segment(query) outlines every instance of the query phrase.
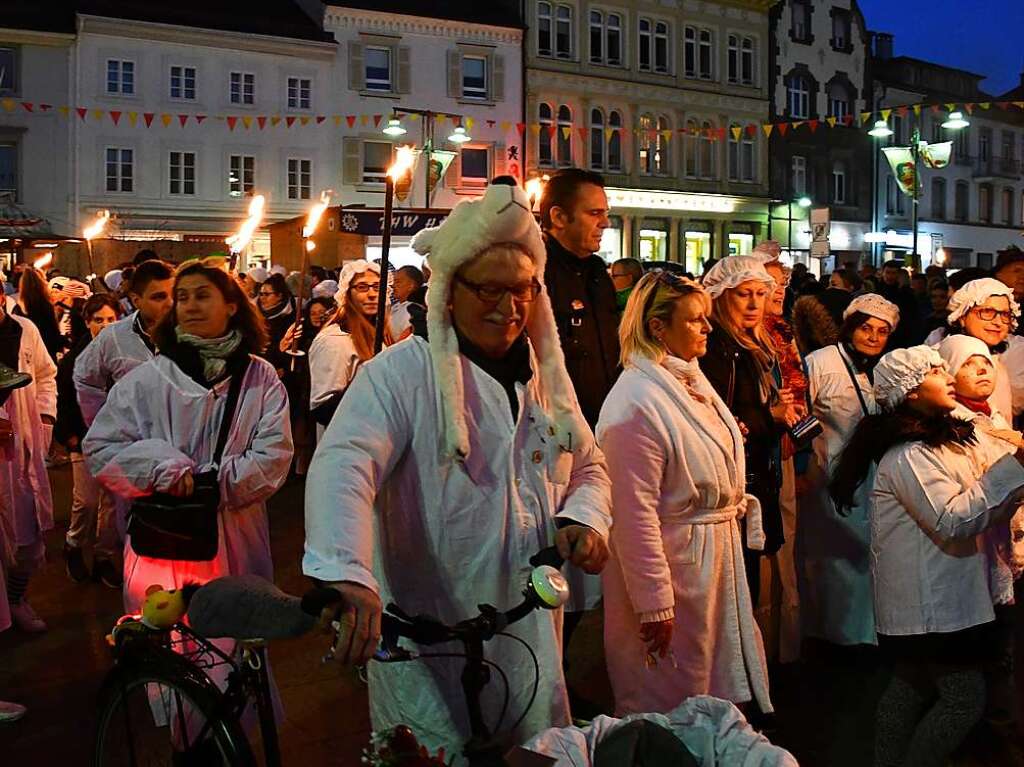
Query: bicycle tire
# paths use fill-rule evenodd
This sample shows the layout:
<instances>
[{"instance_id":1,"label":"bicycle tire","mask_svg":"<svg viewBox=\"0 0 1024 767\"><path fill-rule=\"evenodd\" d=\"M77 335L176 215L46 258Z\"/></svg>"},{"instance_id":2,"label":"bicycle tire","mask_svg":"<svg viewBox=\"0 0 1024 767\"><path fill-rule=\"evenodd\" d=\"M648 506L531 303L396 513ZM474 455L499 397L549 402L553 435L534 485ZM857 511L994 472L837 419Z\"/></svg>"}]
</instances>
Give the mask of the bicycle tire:
<instances>
[{"instance_id":1,"label":"bicycle tire","mask_svg":"<svg viewBox=\"0 0 1024 767\"><path fill-rule=\"evenodd\" d=\"M257 767L252 749L238 721L215 714L224 697L204 674L174 652L159 648L151 648L145 653L130 653L108 675L100 692L93 760L94 767L176 767L189 764L190 754L182 754L181 745L195 746L188 738L203 729L201 722L212 722L207 731L208 735L198 748L204 751L202 764L226 767ZM162 716L176 720L177 728L159 724L157 719ZM157 688L160 696L153 696Z\"/></svg>"}]
</instances>

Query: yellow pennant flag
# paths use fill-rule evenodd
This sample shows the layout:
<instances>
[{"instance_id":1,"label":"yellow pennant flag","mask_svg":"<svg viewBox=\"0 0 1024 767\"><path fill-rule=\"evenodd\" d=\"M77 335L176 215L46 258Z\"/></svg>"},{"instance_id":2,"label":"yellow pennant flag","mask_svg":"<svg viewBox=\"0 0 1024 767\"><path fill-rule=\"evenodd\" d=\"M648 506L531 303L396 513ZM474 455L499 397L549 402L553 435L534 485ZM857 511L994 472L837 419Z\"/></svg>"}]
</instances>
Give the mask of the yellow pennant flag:
<instances>
[{"instance_id":1,"label":"yellow pennant flag","mask_svg":"<svg viewBox=\"0 0 1024 767\"><path fill-rule=\"evenodd\" d=\"M251 128L252 120L252 116L244 116L241 118L244 126L247 130Z\"/></svg>"},{"instance_id":2,"label":"yellow pennant flag","mask_svg":"<svg viewBox=\"0 0 1024 767\"><path fill-rule=\"evenodd\" d=\"M945 105L947 109L947 111L951 112L954 111L956 104L954 103L946 103Z\"/></svg>"},{"instance_id":3,"label":"yellow pennant flag","mask_svg":"<svg viewBox=\"0 0 1024 767\"><path fill-rule=\"evenodd\" d=\"M68 116L70 111L70 107L66 106L59 106L58 108L61 113L64 117Z\"/></svg>"},{"instance_id":4,"label":"yellow pennant flag","mask_svg":"<svg viewBox=\"0 0 1024 767\"><path fill-rule=\"evenodd\" d=\"M302 116L301 118L300 116L300 121L301 125L305 126L309 124L311 118L307 116Z\"/></svg>"},{"instance_id":5,"label":"yellow pennant flag","mask_svg":"<svg viewBox=\"0 0 1024 767\"><path fill-rule=\"evenodd\" d=\"M135 127L137 123L138 113L133 111L127 113L130 125L133 127Z\"/></svg>"},{"instance_id":6,"label":"yellow pennant flag","mask_svg":"<svg viewBox=\"0 0 1024 767\"><path fill-rule=\"evenodd\" d=\"M1023 110L1024 110L1024 101L1014 101L1013 104L1019 108Z\"/></svg>"},{"instance_id":7,"label":"yellow pennant flag","mask_svg":"<svg viewBox=\"0 0 1024 767\"><path fill-rule=\"evenodd\" d=\"M561 130L562 135L565 140L569 139L571 135L571 127L562 127Z\"/></svg>"},{"instance_id":8,"label":"yellow pennant flag","mask_svg":"<svg viewBox=\"0 0 1024 767\"><path fill-rule=\"evenodd\" d=\"M282 118L279 116L275 115L270 118L270 121L272 126L276 126L280 123Z\"/></svg>"},{"instance_id":9,"label":"yellow pennant flag","mask_svg":"<svg viewBox=\"0 0 1024 767\"><path fill-rule=\"evenodd\" d=\"M369 122L369 116L364 114L360 116L360 121L362 126L367 126Z\"/></svg>"},{"instance_id":10,"label":"yellow pennant flag","mask_svg":"<svg viewBox=\"0 0 1024 767\"><path fill-rule=\"evenodd\" d=\"M731 127L730 130L733 137L738 142L742 133L742 128L738 127Z\"/></svg>"},{"instance_id":11,"label":"yellow pennant flag","mask_svg":"<svg viewBox=\"0 0 1024 767\"><path fill-rule=\"evenodd\" d=\"M981 108L985 110L989 110L991 106L991 102L981 102L980 104Z\"/></svg>"},{"instance_id":12,"label":"yellow pennant flag","mask_svg":"<svg viewBox=\"0 0 1024 767\"><path fill-rule=\"evenodd\" d=\"M467 130L471 130L474 126L476 121L472 118L466 118L465 121Z\"/></svg>"},{"instance_id":13,"label":"yellow pennant flag","mask_svg":"<svg viewBox=\"0 0 1024 767\"><path fill-rule=\"evenodd\" d=\"M914 106L913 104L913 109L915 116L920 116L922 107L923 106L919 104L915 104Z\"/></svg>"},{"instance_id":14,"label":"yellow pennant flag","mask_svg":"<svg viewBox=\"0 0 1024 767\"><path fill-rule=\"evenodd\" d=\"M861 121L862 125L866 124L871 118L873 113L869 111L861 112Z\"/></svg>"},{"instance_id":15,"label":"yellow pennant flag","mask_svg":"<svg viewBox=\"0 0 1024 767\"><path fill-rule=\"evenodd\" d=\"M833 116L831 116L826 118L826 121L831 128L834 128L836 124L837 120L837 118Z\"/></svg>"},{"instance_id":16,"label":"yellow pennant flag","mask_svg":"<svg viewBox=\"0 0 1024 767\"><path fill-rule=\"evenodd\" d=\"M509 121L501 121L500 127L502 132L506 133L510 130L511 124Z\"/></svg>"},{"instance_id":17,"label":"yellow pennant flag","mask_svg":"<svg viewBox=\"0 0 1024 767\"><path fill-rule=\"evenodd\" d=\"M762 129L766 137L770 137L774 127L774 125L770 123L762 125Z\"/></svg>"},{"instance_id":18,"label":"yellow pennant flag","mask_svg":"<svg viewBox=\"0 0 1024 767\"><path fill-rule=\"evenodd\" d=\"M408 119L409 119L414 122L419 120L420 119L420 115L416 113L412 113L412 114L407 115Z\"/></svg>"},{"instance_id":19,"label":"yellow pennant flag","mask_svg":"<svg viewBox=\"0 0 1024 767\"><path fill-rule=\"evenodd\" d=\"M889 119L893 110L891 108L887 109L881 109L881 116L884 121L888 122Z\"/></svg>"},{"instance_id":20,"label":"yellow pennant flag","mask_svg":"<svg viewBox=\"0 0 1024 767\"><path fill-rule=\"evenodd\" d=\"M804 121L796 121L791 123L791 126L794 131L804 124Z\"/></svg>"},{"instance_id":21,"label":"yellow pennant flag","mask_svg":"<svg viewBox=\"0 0 1024 767\"><path fill-rule=\"evenodd\" d=\"M532 134L535 136L539 135L541 129L540 125L535 123L529 126Z\"/></svg>"},{"instance_id":22,"label":"yellow pennant flag","mask_svg":"<svg viewBox=\"0 0 1024 767\"><path fill-rule=\"evenodd\" d=\"M334 115L333 118L334 125L339 128L341 123L342 117L339 115Z\"/></svg>"},{"instance_id":23,"label":"yellow pennant flag","mask_svg":"<svg viewBox=\"0 0 1024 767\"><path fill-rule=\"evenodd\" d=\"M161 121L164 127L168 127L172 121L173 118L171 114L163 113L161 116Z\"/></svg>"},{"instance_id":24,"label":"yellow pennant flag","mask_svg":"<svg viewBox=\"0 0 1024 767\"><path fill-rule=\"evenodd\" d=\"M10 98L5 98L0 101L0 105L2 105L3 109L8 112L13 112L16 106L16 104L14 100Z\"/></svg>"},{"instance_id":25,"label":"yellow pennant flag","mask_svg":"<svg viewBox=\"0 0 1024 767\"><path fill-rule=\"evenodd\" d=\"M663 139L667 142L671 140L672 134L671 129L665 129L659 132Z\"/></svg>"},{"instance_id":26,"label":"yellow pennant flag","mask_svg":"<svg viewBox=\"0 0 1024 767\"><path fill-rule=\"evenodd\" d=\"M94 119L98 120L102 120L105 113L105 111L101 109L93 109L92 112Z\"/></svg>"},{"instance_id":27,"label":"yellow pennant flag","mask_svg":"<svg viewBox=\"0 0 1024 767\"><path fill-rule=\"evenodd\" d=\"M615 129L613 128L605 128L604 133L606 140L610 140L613 134Z\"/></svg>"}]
</instances>

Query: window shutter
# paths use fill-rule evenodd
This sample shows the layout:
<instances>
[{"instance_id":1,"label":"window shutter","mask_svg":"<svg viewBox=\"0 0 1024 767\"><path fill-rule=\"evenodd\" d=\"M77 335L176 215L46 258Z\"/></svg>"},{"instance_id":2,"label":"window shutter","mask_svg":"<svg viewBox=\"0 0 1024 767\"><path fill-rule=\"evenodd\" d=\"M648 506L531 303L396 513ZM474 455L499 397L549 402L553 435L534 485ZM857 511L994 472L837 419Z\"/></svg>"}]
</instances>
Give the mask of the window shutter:
<instances>
[{"instance_id":1,"label":"window shutter","mask_svg":"<svg viewBox=\"0 0 1024 767\"><path fill-rule=\"evenodd\" d=\"M397 61L397 76L396 91L401 94L405 94L410 93L411 82L410 79L411 74L410 69L410 48L407 46L398 46L396 59Z\"/></svg>"},{"instance_id":2,"label":"window shutter","mask_svg":"<svg viewBox=\"0 0 1024 767\"><path fill-rule=\"evenodd\" d=\"M492 153L493 151L492 177L502 176L507 174L506 145L500 142L493 145Z\"/></svg>"},{"instance_id":3,"label":"window shutter","mask_svg":"<svg viewBox=\"0 0 1024 767\"><path fill-rule=\"evenodd\" d=\"M360 139L346 136L343 140L343 177L344 183L352 185L360 184L362 180L362 172L361 143Z\"/></svg>"},{"instance_id":4,"label":"window shutter","mask_svg":"<svg viewBox=\"0 0 1024 767\"><path fill-rule=\"evenodd\" d=\"M348 44L349 84L350 89L360 91L365 88L364 47L361 43L352 41Z\"/></svg>"},{"instance_id":5,"label":"window shutter","mask_svg":"<svg viewBox=\"0 0 1024 767\"><path fill-rule=\"evenodd\" d=\"M454 98L461 98L462 92L461 53L457 50L449 50L447 53L447 96Z\"/></svg>"},{"instance_id":6,"label":"window shutter","mask_svg":"<svg viewBox=\"0 0 1024 767\"><path fill-rule=\"evenodd\" d=\"M495 55L491 57L491 90L490 95L492 101L503 101L505 88L505 60L503 56Z\"/></svg>"},{"instance_id":7,"label":"window shutter","mask_svg":"<svg viewBox=\"0 0 1024 767\"><path fill-rule=\"evenodd\" d=\"M461 183L461 146L456 152L455 156L449 166L445 181L445 185L450 188L458 188Z\"/></svg>"}]
</instances>

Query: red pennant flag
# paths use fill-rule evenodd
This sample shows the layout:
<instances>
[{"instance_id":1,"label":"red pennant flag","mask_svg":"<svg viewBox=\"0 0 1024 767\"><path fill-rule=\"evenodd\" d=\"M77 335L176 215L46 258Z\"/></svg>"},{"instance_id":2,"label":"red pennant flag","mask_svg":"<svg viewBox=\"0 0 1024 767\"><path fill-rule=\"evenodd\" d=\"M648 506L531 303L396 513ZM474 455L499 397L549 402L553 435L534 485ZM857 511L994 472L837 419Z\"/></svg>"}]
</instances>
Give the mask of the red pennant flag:
<instances>
[{"instance_id":1,"label":"red pennant flag","mask_svg":"<svg viewBox=\"0 0 1024 767\"><path fill-rule=\"evenodd\" d=\"M185 127L188 119L189 115L185 114L179 114L178 119L181 127Z\"/></svg>"},{"instance_id":2,"label":"red pennant flag","mask_svg":"<svg viewBox=\"0 0 1024 767\"><path fill-rule=\"evenodd\" d=\"M896 109L896 111L899 116L906 117L908 113L908 106L901 106Z\"/></svg>"},{"instance_id":3,"label":"red pennant flag","mask_svg":"<svg viewBox=\"0 0 1024 767\"><path fill-rule=\"evenodd\" d=\"M587 127L578 127L577 131L580 137L581 141L586 141L587 135Z\"/></svg>"},{"instance_id":4,"label":"red pennant flag","mask_svg":"<svg viewBox=\"0 0 1024 767\"><path fill-rule=\"evenodd\" d=\"M382 115L376 114L378 115L373 115L373 119L374 125L375 127L379 127L380 122L382 118Z\"/></svg>"},{"instance_id":5,"label":"red pennant flag","mask_svg":"<svg viewBox=\"0 0 1024 767\"><path fill-rule=\"evenodd\" d=\"M753 124L748 124L745 129L747 136L755 136L757 131L757 125Z\"/></svg>"},{"instance_id":6,"label":"red pennant flag","mask_svg":"<svg viewBox=\"0 0 1024 767\"><path fill-rule=\"evenodd\" d=\"M290 128L294 123L296 119L296 117L292 116L286 116L285 120L286 124L286 126Z\"/></svg>"},{"instance_id":7,"label":"red pennant flag","mask_svg":"<svg viewBox=\"0 0 1024 767\"><path fill-rule=\"evenodd\" d=\"M548 126L547 130L550 138L554 138L557 131L557 126L553 124Z\"/></svg>"},{"instance_id":8,"label":"red pennant flag","mask_svg":"<svg viewBox=\"0 0 1024 767\"><path fill-rule=\"evenodd\" d=\"M146 127L149 128L151 125L155 116L155 113L143 113L143 116Z\"/></svg>"},{"instance_id":9,"label":"red pennant flag","mask_svg":"<svg viewBox=\"0 0 1024 767\"><path fill-rule=\"evenodd\" d=\"M815 132L819 124L819 120L815 119L813 120L809 120L807 123L811 133Z\"/></svg>"},{"instance_id":10,"label":"red pennant flag","mask_svg":"<svg viewBox=\"0 0 1024 767\"><path fill-rule=\"evenodd\" d=\"M938 104L934 104L930 106L930 108L933 114L939 114L941 107L942 106Z\"/></svg>"},{"instance_id":11,"label":"red pennant flag","mask_svg":"<svg viewBox=\"0 0 1024 767\"><path fill-rule=\"evenodd\" d=\"M22 107L28 112L33 112L34 104L31 102L20 102Z\"/></svg>"},{"instance_id":12,"label":"red pennant flag","mask_svg":"<svg viewBox=\"0 0 1024 767\"><path fill-rule=\"evenodd\" d=\"M228 116L226 119L230 131L233 131L235 128L238 120L238 116Z\"/></svg>"},{"instance_id":13,"label":"red pennant flag","mask_svg":"<svg viewBox=\"0 0 1024 767\"><path fill-rule=\"evenodd\" d=\"M852 125L854 120L854 116L852 114L848 114L843 117L843 123L848 127Z\"/></svg>"},{"instance_id":14,"label":"red pennant flag","mask_svg":"<svg viewBox=\"0 0 1024 767\"><path fill-rule=\"evenodd\" d=\"M525 133L526 125L525 123L519 122L516 125L517 131L522 135Z\"/></svg>"},{"instance_id":15,"label":"red pennant flag","mask_svg":"<svg viewBox=\"0 0 1024 767\"><path fill-rule=\"evenodd\" d=\"M267 116L257 116L257 123L260 130L263 130L267 121Z\"/></svg>"},{"instance_id":16,"label":"red pennant flag","mask_svg":"<svg viewBox=\"0 0 1024 767\"><path fill-rule=\"evenodd\" d=\"M789 127L789 123L779 123L777 127L778 131L781 136L785 136L786 133Z\"/></svg>"},{"instance_id":17,"label":"red pennant flag","mask_svg":"<svg viewBox=\"0 0 1024 767\"><path fill-rule=\"evenodd\" d=\"M116 125L118 125L122 112L120 111L111 110L109 113L113 123Z\"/></svg>"},{"instance_id":18,"label":"red pennant flag","mask_svg":"<svg viewBox=\"0 0 1024 767\"><path fill-rule=\"evenodd\" d=\"M965 103L965 108L969 115L972 114L974 109L975 105L974 103Z\"/></svg>"},{"instance_id":19,"label":"red pennant flag","mask_svg":"<svg viewBox=\"0 0 1024 767\"><path fill-rule=\"evenodd\" d=\"M208 117L205 115L197 115L196 114L195 119L198 124L201 124Z\"/></svg>"},{"instance_id":20,"label":"red pennant flag","mask_svg":"<svg viewBox=\"0 0 1024 767\"><path fill-rule=\"evenodd\" d=\"M316 119L316 124L320 124L324 122L326 118L325 116L317 116Z\"/></svg>"},{"instance_id":21,"label":"red pennant flag","mask_svg":"<svg viewBox=\"0 0 1024 767\"><path fill-rule=\"evenodd\" d=\"M997 102L997 107L1001 109L1005 110L1009 109L1010 103L1006 101L1001 101L1003 102Z\"/></svg>"},{"instance_id":22,"label":"red pennant flag","mask_svg":"<svg viewBox=\"0 0 1024 767\"><path fill-rule=\"evenodd\" d=\"M346 115L346 121L349 128L353 128L355 124L356 119L356 115Z\"/></svg>"},{"instance_id":23,"label":"red pennant flag","mask_svg":"<svg viewBox=\"0 0 1024 767\"><path fill-rule=\"evenodd\" d=\"M53 108L52 105L48 104L40 104L39 106L41 110L41 111L46 112Z\"/></svg>"},{"instance_id":24,"label":"red pennant flag","mask_svg":"<svg viewBox=\"0 0 1024 767\"><path fill-rule=\"evenodd\" d=\"M87 108L77 107L75 111L76 111L81 120L85 120L88 110Z\"/></svg>"}]
</instances>

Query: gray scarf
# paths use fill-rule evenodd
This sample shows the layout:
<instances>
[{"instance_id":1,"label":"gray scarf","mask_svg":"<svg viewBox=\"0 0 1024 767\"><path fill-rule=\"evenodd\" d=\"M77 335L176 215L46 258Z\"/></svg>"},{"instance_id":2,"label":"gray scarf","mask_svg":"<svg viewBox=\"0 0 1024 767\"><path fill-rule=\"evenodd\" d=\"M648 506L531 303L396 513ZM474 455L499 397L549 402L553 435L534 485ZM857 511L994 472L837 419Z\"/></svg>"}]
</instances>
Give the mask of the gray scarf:
<instances>
[{"instance_id":1,"label":"gray scarf","mask_svg":"<svg viewBox=\"0 0 1024 767\"><path fill-rule=\"evenodd\" d=\"M238 348L243 338L237 329L230 330L226 335L215 338L204 338L185 332L178 325L175 329L177 340L181 343L186 343L196 348L203 363L205 379L209 382L216 380L222 376L226 368L227 360Z\"/></svg>"}]
</instances>

